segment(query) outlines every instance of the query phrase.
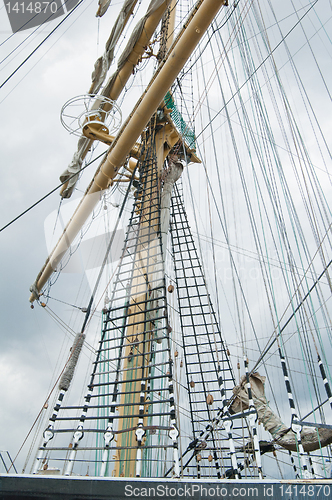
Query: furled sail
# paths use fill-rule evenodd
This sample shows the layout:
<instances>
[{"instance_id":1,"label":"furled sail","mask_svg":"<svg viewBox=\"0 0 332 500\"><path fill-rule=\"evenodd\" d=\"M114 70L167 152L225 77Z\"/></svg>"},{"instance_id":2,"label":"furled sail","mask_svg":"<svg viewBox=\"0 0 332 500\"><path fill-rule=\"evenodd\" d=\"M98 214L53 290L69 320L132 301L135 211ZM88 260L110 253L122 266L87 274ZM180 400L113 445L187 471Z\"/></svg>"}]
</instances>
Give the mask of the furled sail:
<instances>
[{"instance_id":1,"label":"furled sail","mask_svg":"<svg viewBox=\"0 0 332 500\"><path fill-rule=\"evenodd\" d=\"M125 86L135 67L139 62L155 30L171 0L152 0L145 15L137 24L131 36L123 53L119 59L117 69L110 77L101 93L100 94L113 100L117 99ZM102 86L105 80L107 72L113 60L115 47L124 28L135 6L137 0L126 0L115 23L110 36L107 42L104 54L96 61L92 77L92 82L89 90L89 94L96 94ZM77 150L74 154L72 160L64 172L60 175L60 180L64 185L60 193L62 198L70 198L78 180L78 175L82 167L82 163L94 141L82 135L78 141Z\"/></svg>"},{"instance_id":2,"label":"furled sail","mask_svg":"<svg viewBox=\"0 0 332 500\"><path fill-rule=\"evenodd\" d=\"M96 17L101 17L105 14L109 7L111 3L111 0L99 0L98 5L98 9L96 15Z\"/></svg>"},{"instance_id":3,"label":"furled sail","mask_svg":"<svg viewBox=\"0 0 332 500\"><path fill-rule=\"evenodd\" d=\"M97 59L92 76L92 83L88 93L94 93L98 92L105 79L108 70L113 60L115 47L124 28L129 18L132 13L137 0L126 0L120 12L109 37L106 43L104 54Z\"/></svg>"},{"instance_id":4,"label":"furled sail","mask_svg":"<svg viewBox=\"0 0 332 500\"><path fill-rule=\"evenodd\" d=\"M282 422L281 418L273 412L265 395L265 377L256 372L250 375L250 382L254 404L258 414L258 419L263 425L266 431L270 433L277 444L290 451L297 451L296 434ZM308 427L303 427L301 433L301 438L304 450L307 452L319 449L332 443L332 430L321 428L316 430ZM235 399L230 407L231 413L237 413L249 409L249 404L248 391L246 385L246 377L242 376L239 384L233 389Z\"/></svg>"}]
</instances>

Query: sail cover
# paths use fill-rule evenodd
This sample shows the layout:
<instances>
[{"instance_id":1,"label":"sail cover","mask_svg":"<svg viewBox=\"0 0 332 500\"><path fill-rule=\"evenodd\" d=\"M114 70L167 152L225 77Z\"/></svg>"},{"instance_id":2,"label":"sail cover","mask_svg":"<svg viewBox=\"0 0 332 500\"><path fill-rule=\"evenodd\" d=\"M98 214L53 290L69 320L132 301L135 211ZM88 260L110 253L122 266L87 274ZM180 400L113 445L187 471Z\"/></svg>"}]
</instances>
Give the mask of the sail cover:
<instances>
[{"instance_id":1,"label":"sail cover","mask_svg":"<svg viewBox=\"0 0 332 500\"><path fill-rule=\"evenodd\" d=\"M99 0L98 5L99 5L98 8L96 15L96 17L102 17L106 12L111 3L111 0Z\"/></svg>"},{"instance_id":2,"label":"sail cover","mask_svg":"<svg viewBox=\"0 0 332 500\"><path fill-rule=\"evenodd\" d=\"M122 32L129 12L131 12L137 0L125 0L124 4L116 21L106 45L105 53L96 61L94 71L92 74L92 84L89 93L97 93L104 81L108 70L114 58L114 50L117 42ZM141 19L135 27L124 51L120 57L118 63L118 71L122 68L140 37L147 19L163 4L165 3L165 0L152 0L150 3L146 13Z\"/></svg>"},{"instance_id":3,"label":"sail cover","mask_svg":"<svg viewBox=\"0 0 332 500\"><path fill-rule=\"evenodd\" d=\"M118 16L105 46L105 51L103 55L97 59L92 76L92 84L89 93L97 93L105 79L108 70L114 58L114 51L117 43L126 23L127 17L132 11L138 0L125 0L122 8ZM110 3L109 0L106 2L102 0L102 6L106 6L102 10L102 14L99 14L100 7L97 13L97 16L101 17L106 11Z\"/></svg>"},{"instance_id":4,"label":"sail cover","mask_svg":"<svg viewBox=\"0 0 332 500\"><path fill-rule=\"evenodd\" d=\"M258 418L265 428L272 436L275 442L284 448L291 451L297 451L296 435L292 430L283 423L279 416L273 412L265 395L265 381L266 377L262 376L257 372L250 374L250 382L254 404L258 414ZM301 433L301 438L305 452L307 452L319 449L323 446L326 446L332 442L332 430L321 428L316 430L307 427L303 427ZM245 375L240 379L240 384L233 389L235 399L230 407L231 413L236 413L249 408L249 402L247 385Z\"/></svg>"}]
</instances>

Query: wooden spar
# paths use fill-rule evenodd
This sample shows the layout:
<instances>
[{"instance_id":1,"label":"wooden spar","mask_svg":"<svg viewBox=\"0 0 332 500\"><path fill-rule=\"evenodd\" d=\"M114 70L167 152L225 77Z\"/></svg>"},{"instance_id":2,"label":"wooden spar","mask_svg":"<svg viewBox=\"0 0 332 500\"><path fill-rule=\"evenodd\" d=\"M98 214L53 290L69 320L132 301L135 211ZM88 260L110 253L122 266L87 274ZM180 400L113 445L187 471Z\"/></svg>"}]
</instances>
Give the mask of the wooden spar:
<instances>
[{"instance_id":1,"label":"wooden spar","mask_svg":"<svg viewBox=\"0 0 332 500\"><path fill-rule=\"evenodd\" d=\"M111 147L106 159L98 169L93 180L70 221L31 288L30 302L34 301L64 255L99 200L101 191L107 188L147 124L193 51L218 12L227 0L203 0L192 16L181 36L174 44L165 62L154 77L146 92L121 130Z\"/></svg>"},{"instance_id":2,"label":"wooden spar","mask_svg":"<svg viewBox=\"0 0 332 500\"><path fill-rule=\"evenodd\" d=\"M107 93L103 92L103 95L114 101L118 99L134 69L140 60L160 21L171 1L172 0L165 0L159 8L147 18L141 35L132 49L132 50L126 61L117 74L110 88ZM86 137L83 147L79 147L79 159L84 160L94 141L93 139L88 140ZM61 187L60 196L67 189L68 182ZM132 8L128 13L128 18L132 13ZM111 109L104 107L105 111ZM128 19L126 17L124 23L126 23Z\"/></svg>"},{"instance_id":3,"label":"wooden spar","mask_svg":"<svg viewBox=\"0 0 332 500\"><path fill-rule=\"evenodd\" d=\"M167 51L169 50L173 42L174 38L175 21L176 5L176 0L172 0L170 8L170 11L168 23L168 34L166 42L166 47Z\"/></svg>"}]
</instances>

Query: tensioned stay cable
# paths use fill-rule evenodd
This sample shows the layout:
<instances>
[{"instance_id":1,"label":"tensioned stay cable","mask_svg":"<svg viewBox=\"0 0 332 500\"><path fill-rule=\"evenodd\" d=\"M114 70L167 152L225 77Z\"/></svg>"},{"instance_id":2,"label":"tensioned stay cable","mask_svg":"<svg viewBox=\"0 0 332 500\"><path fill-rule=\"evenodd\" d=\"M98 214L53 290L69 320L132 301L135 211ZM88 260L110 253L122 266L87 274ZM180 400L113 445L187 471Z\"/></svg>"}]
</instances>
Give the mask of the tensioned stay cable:
<instances>
[{"instance_id":1,"label":"tensioned stay cable","mask_svg":"<svg viewBox=\"0 0 332 500\"><path fill-rule=\"evenodd\" d=\"M279 335L280 335L289 323L296 313L301 307L305 301L310 295L310 294L317 285L319 282L320 278L324 275L326 270L324 269L323 271L312 286L307 293L303 298L286 322L280 330ZM260 357L257 361L255 365L252 370L254 371L257 367L263 358L271 348L272 346L275 342L277 338L276 336L265 349ZM328 267L332 264L332 260L328 263L327 267Z\"/></svg>"},{"instance_id":2,"label":"tensioned stay cable","mask_svg":"<svg viewBox=\"0 0 332 500\"><path fill-rule=\"evenodd\" d=\"M0 61L0 65L6 60L20 47L27 42L27 40L33 36L36 32L44 27L45 22L51 20L52 16L59 11L62 7L62 6L61 2L56 9L55 13L51 13L48 18L44 21L44 23L39 25L21 42L8 54ZM3 45L13 37L16 33L12 33L10 36L1 43L0 42L0 47ZM21 26L21 30L27 24L31 22L37 15L38 17L38 13L36 13L33 17L29 19L26 23ZM64 0L65 5L69 0ZM59 23L56 28L60 25Z\"/></svg>"},{"instance_id":3,"label":"tensioned stay cable","mask_svg":"<svg viewBox=\"0 0 332 500\"><path fill-rule=\"evenodd\" d=\"M44 404L41 409L31 427L18 452L13 461L13 465L27 440L38 420L44 408ZM86 325L91 311L91 307L94 296L95 290L99 283L98 279L94 291L90 300L89 306L83 323L82 330L83 331ZM61 377L66 368L68 361L67 360L65 365L48 395L48 396L45 402L49 400ZM104 266L107 260L107 255L109 248L108 248L104 262ZM122 206L124 208L126 201L127 197L126 196ZM119 220L121 216L122 212L120 212L118 219ZM131 185L129 185L127 193L129 192ZM109 246L112 244L112 238ZM71 356L74 351L72 350ZM101 272L99 276L100 279ZM103 271L103 265L102 268Z\"/></svg>"},{"instance_id":4,"label":"tensioned stay cable","mask_svg":"<svg viewBox=\"0 0 332 500\"><path fill-rule=\"evenodd\" d=\"M68 18L83 2L83 0L80 0L78 4L69 12L68 13L58 24L35 48L22 62L7 78L0 86L0 90L17 72L32 56L55 31L57 30L59 26L63 24Z\"/></svg>"},{"instance_id":5,"label":"tensioned stay cable","mask_svg":"<svg viewBox=\"0 0 332 500\"><path fill-rule=\"evenodd\" d=\"M78 175L78 173L74 173L63 182L58 185L41 198L36 202L29 207L20 214L13 219L0 229L0 232L7 228L8 227L19 219L24 215L34 208L36 206L47 198L65 184L71 179ZM101 158L105 153L105 151L82 167L79 173L80 173L97 160Z\"/></svg>"},{"instance_id":6,"label":"tensioned stay cable","mask_svg":"<svg viewBox=\"0 0 332 500\"><path fill-rule=\"evenodd\" d=\"M325 268L326 270L326 267Z\"/></svg>"},{"instance_id":7,"label":"tensioned stay cable","mask_svg":"<svg viewBox=\"0 0 332 500\"><path fill-rule=\"evenodd\" d=\"M226 107L249 81L254 75L266 62L271 56L284 42L284 41L294 30L301 22L303 19L316 4L319 1L317 0L311 6L305 13L280 41L271 51L261 63L255 68L250 76L237 90L229 99L224 105L216 114L211 121L214 121L215 119ZM204 127L196 137L196 139L200 137L203 133L210 125L210 123Z\"/></svg>"}]
</instances>

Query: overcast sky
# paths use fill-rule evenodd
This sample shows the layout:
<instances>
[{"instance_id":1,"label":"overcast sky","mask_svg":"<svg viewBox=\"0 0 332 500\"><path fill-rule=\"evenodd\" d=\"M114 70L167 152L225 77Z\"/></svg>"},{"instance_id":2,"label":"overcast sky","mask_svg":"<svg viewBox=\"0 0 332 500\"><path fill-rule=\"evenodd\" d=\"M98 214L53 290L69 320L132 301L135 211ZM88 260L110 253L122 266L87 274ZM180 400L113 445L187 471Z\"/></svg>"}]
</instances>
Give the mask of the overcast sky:
<instances>
[{"instance_id":1,"label":"overcast sky","mask_svg":"<svg viewBox=\"0 0 332 500\"><path fill-rule=\"evenodd\" d=\"M64 24L10 80L0 91L0 137L1 193L0 228L6 224L57 185L59 176L71 159L77 142L61 125L59 117L61 108L68 99L86 92L90 85L90 77L95 59L101 55L120 2L114 1L114 5L99 23L95 16L97 1L85 0L84 6L71 16ZM56 192L1 233L0 256L1 282L0 379L2 383L0 410L0 450L8 451L14 457L41 407L59 367L58 362L59 350L63 353L68 351L71 341L39 306L31 311L29 303L29 289L47 256L44 225L51 213L58 209L60 197ZM1 84L45 37L57 23L48 24L31 36L31 44L25 43L12 54L8 56L33 30L26 31L12 35L5 9L1 4L0 11L0 61L9 56L0 66ZM69 302L76 294L76 289L84 277L83 273L64 278L65 300ZM82 313L76 311L74 320L72 316L73 311L69 306L65 311L65 320L79 327ZM22 469L28 449L25 448L18 459L17 468ZM96 163L89 168L86 179L91 177L96 167ZM331 8L328 6L326 15L331 16Z\"/></svg>"},{"instance_id":2,"label":"overcast sky","mask_svg":"<svg viewBox=\"0 0 332 500\"><path fill-rule=\"evenodd\" d=\"M69 163L76 148L77 139L70 136L60 123L60 110L65 102L75 96L86 93L90 85L94 62L102 51L120 3L116 1L113 11L106 14L99 24L95 16L97 1L86 0L78 13L74 13L0 91L1 113L0 133L1 155L1 197L0 226L4 225L56 186L59 182L59 176ZM40 307L30 310L29 299L29 288L47 257L44 229L44 221L53 211L58 209L60 197L57 192L1 233L1 290L0 377L3 387L0 409L0 449L8 451L14 456L38 413L46 396L64 338L55 324ZM30 44L25 43L0 66L1 84L56 25L56 21L45 26L32 35ZM3 3L0 8L0 52L2 60L34 31L30 30L12 35ZM25 449L18 462L18 469L22 469L27 449ZM89 177L96 168L96 164L90 167ZM64 350L69 349L70 339Z\"/></svg>"},{"instance_id":3,"label":"overcast sky","mask_svg":"<svg viewBox=\"0 0 332 500\"><path fill-rule=\"evenodd\" d=\"M60 109L69 99L87 93L91 83L91 76L96 59L103 54L105 45L122 2L113 0L111 8L100 20L95 17L98 6L97 0L86 0L0 90L1 120L0 124L1 172L0 228L6 224L59 184L59 177L71 160L77 145L77 137L71 136L60 123ZM53 231L60 200L59 192L56 192L1 233L1 251L0 378L4 383L0 411L0 450L8 451L14 458L42 406L72 344L72 337L60 329L41 307L29 308L30 288L48 255L47 249L55 238L62 223L59 219L54 235ZM62 18L41 27L12 34L5 7L0 4L0 86L50 32ZM89 273L81 267L75 273L65 273L63 284L53 295L60 299L86 308L91 291L88 283ZM81 328L84 317L81 311L53 301L52 308L76 331ZM84 191L97 167L98 162L90 166L73 198L77 200ZM64 203L64 217L71 214L77 202L69 200ZM130 20L133 26L145 12L148 0L140 2L138 18ZM18 471L22 469L28 450L26 445L16 464ZM77 304L77 290L86 288L83 303ZM101 329L97 320L93 335ZM96 155L107 149L103 146L99 146ZM37 440L42 436L39 430Z\"/></svg>"}]
</instances>

